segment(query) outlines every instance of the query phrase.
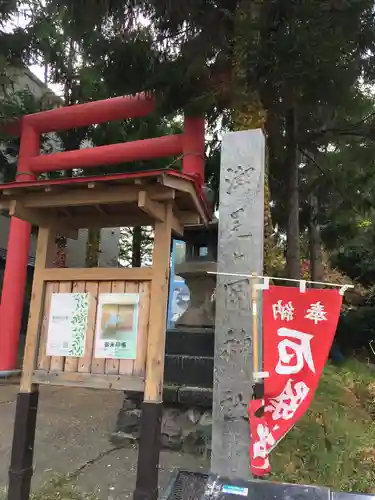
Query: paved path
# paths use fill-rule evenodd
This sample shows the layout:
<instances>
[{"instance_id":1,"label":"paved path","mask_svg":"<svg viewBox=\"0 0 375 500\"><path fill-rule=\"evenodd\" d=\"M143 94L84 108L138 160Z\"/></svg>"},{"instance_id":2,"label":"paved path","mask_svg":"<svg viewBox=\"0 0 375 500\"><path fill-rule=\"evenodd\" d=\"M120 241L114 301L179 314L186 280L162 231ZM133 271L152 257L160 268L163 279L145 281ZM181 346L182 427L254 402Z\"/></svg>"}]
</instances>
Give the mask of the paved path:
<instances>
[{"instance_id":1,"label":"paved path","mask_svg":"<svg viewBox=\"0 0 375 500\"><path fill-rule=\"evenodd\" d=\"M42 386L40 394L35 452L34 456L35 470L33 480L33 490L37 491L43 484L56 474L76 473L75 484L83 491L89 493L96 492L100 498L107 500L110 495L113 500L130 498L134 489L137 458L137 449L115 449L108 439L115 426L115 422L121 403L122 394L117 392L51 387ZM0 487L7 484L8 471L13 429L13 422L18 385L0 384ZM160 487L164 489L174 468L184 468L188 470L207 470L207 464L202 458L170 452L162 452L160 467Z\"/></svg>"}]
</instances>

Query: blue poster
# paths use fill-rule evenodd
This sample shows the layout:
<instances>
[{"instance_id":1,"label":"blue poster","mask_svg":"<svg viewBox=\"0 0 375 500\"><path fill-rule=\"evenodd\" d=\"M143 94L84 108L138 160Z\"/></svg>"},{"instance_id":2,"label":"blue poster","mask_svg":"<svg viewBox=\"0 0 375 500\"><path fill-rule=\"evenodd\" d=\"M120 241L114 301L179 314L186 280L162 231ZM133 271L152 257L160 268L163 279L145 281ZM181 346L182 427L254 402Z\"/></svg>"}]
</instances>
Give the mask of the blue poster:
<instances>
[{"instance_id":1,"label":"blue poster","mask_svg":"<svg viewBox=\"0 0 375 500\"><path fill-rule=\"evenodd\" d=\"M190 292L183 278L175 275L175 265L185 261L185 242L183 241L174 240L173 245L171 259L169 294L168 305L167 328L174 328L177 321L185 311L188 306L190 298Z\"/></svg>"}]
</instances>

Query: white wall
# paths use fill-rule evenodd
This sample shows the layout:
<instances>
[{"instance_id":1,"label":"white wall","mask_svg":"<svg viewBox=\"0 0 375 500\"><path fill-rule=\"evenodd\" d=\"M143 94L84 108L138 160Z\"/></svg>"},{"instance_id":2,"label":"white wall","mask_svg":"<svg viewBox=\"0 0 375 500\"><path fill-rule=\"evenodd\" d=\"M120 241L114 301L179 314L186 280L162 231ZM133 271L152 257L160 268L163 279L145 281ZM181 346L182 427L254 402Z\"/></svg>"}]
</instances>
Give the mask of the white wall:
<instances>
[{"instance_id":1,"label":"white wall","mask_svg":"<svg viewBox=\"0 0 375 500\"><path fill-rule=\"evenodd\" d=\"M101 230L101 236L99 260L99 267L118 267L118 257L119 249L120 229L118 228L106 228ZM87 236L87 229L80 229L78 240L68 240L67 251L67 263L68 267L85 267L85 259Z\"/></svg>"},{"instance_id":2,"label":"white wall","mask_svg":"<svg viewBox=\"0 0 375 500\"><path fill-rule=\"evenodd\" d=\"M99 259L99 267L118 267L118 259L120 232L120 228L106 228L101 230L101 239ZM78 240L68 240L67 249L67 263L68 267L85 267L85 257L87 237L87 230L83 229L79 231ZM5 250L7 246L10 222L10 218L0 215L0 249ZM36 248L36 235L32 234L31 239L29 253L29 263L32 264L34 263Z\"/></svg>"},{"instance_id":3,"label":"white wall","mask_svg":"<svg viewBox=\"0 0 375 500\"><path fill-rule=\"evenodd\" d=\"M45 98L50 100L55 106L63 105L63 100L59 97L50 89L26 67L7 67L7 75L11 82L11 86L8 86L8 89L16 91L27 89L38 99Z\"/></svg>"},{"instance_id":4,"label":"white wall","mask_svg":"<svg viewBox=\"0 0 375 500\"><path fill-rule=\"evenodd\" d=\"M99 267L118 267L119 245L119 241L121 236L120 232L120 228L106 228L101 230L101 239L99 261Z\"/></svg>"}]
</instances>

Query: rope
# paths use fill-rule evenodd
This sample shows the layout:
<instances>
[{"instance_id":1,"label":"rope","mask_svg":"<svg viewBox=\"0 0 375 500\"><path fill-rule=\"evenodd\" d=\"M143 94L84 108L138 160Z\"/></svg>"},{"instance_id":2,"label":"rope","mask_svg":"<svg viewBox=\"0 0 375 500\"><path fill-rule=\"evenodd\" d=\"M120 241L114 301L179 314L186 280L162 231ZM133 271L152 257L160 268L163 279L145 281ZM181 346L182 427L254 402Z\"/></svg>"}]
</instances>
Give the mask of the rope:
<instances>
[{"instance_id":1,"label":"rope","mask_svg":"<svg viewBox=\"0 0 375 500\"><path fill-rule=\"evenodd\" d=\"M234 273L225 273L221 272L207 271L206 273L208 274L226 276L243 278L236 281L235 283L250 279L259 278L264 280L264 283L260 285L256 285L257 289L268 290L269 288L269 281L272 280L287 281L292 282L299 283L301 293L306 292L306 283L313 284L324 286L327 286L340 288L339 293L343 296L347 290L354 288L354 285L344 284L331 283L299 279L283 278L279 277L263 276L257 276L244 274Z\"/></svg>"},{"instance_id":2,"label":"rope","mask_svg":"<svg viewBox=\"0 0 375 500\"><path fill-rule=\"evenodd\" d=\"M186 156L192 155L190 156L196 156L200 157L204 162L205 160L205 156L200 154L201 153L193 152L189 152L189 151L177 157L169 164L163 169L167 169L171 167L179 161L183 159Z\"/></svg>"},{"instance_id":3,"label":"rope","mask_svg":"<svg viewBox=\"0 0 375 500\"><path fill-rule=\"evenodd\" d=\"M205 156L200 154L201 153L193 152L187 152L182 155L182 159L184 156L193 155L191 156L196 156L200 157L204 162L205 160Z\"/></svg>"}]
</instances>

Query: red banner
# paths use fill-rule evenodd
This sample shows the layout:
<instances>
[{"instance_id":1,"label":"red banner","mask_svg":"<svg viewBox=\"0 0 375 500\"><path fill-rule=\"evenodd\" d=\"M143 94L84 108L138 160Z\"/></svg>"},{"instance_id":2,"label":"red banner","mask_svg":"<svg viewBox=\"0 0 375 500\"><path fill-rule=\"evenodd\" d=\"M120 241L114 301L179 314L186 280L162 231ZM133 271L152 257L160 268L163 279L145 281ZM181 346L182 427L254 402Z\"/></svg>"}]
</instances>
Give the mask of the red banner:
<instances>
[{"instance_id":1,"label":"red banner","mask_svg":"<svg viewBox=\"0 0 375 500\"><path fill-rule=\"evenodd\" d=\"M250 403L249 408L251 443L250 455L252 475L261 476L271 471L268 454L294 425L299 418L306 412L311 403L330 350L337 326L342 302L342 296L337 289L307 289L302 293L299 288L271 286L263 293L263 369L267 376L264 381L264 400L255 400Z\"/></svg>"}]
</instances>

